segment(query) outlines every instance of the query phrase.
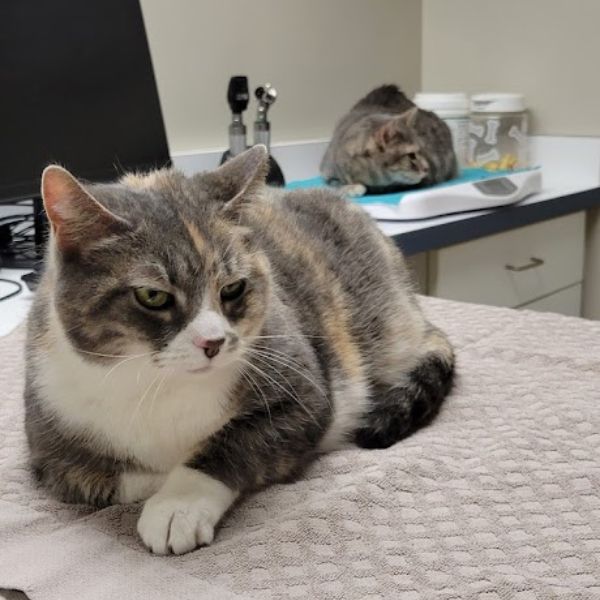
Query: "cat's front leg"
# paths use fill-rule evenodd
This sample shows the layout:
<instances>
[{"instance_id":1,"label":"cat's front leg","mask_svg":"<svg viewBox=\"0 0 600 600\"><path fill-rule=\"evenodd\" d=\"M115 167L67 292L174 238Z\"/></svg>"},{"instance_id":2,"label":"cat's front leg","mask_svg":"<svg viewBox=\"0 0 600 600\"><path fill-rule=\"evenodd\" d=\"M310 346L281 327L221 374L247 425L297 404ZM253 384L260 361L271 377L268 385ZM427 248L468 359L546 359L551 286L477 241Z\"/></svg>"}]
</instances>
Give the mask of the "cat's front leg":
<instances>
[{"instance_id":1,"label":"cat's front leg","mask_svg":"<svg viewBox=\"0 0 600 600\"><path fill-rule=\"evenodd\" d=\"M366 186L360 183L353 184L344 185L339 188L339 192L346 198L352 198L361 197L365 195L367 191Z\"/></svg>"},{"instance_id":2,"label":"cat's front leg","mask_svg":"<svg viewBox=\"0 0 600 600\"><path fill-rule=\"evenodd\" d=\"M161 489L146 502L138 523L138 532L145 545L155 554L182 554L193 550L199 546L210 544L213 540L215 527L239 494L220 481L198 470L184 466L176 468L170 473Z\"/></svg>"},{"instance_id":3,"label":"cat's front leg","mask_svg":"<svg viewBox=\"0 0 600 600\"><path fill-rule=\"evenodd\" d=\"M142 500L146 500L156 493L162 486L167 478L166 474L137 471L125 471L119 477L119 482L115 499L115 503L124 504L136 502Z\"/></svg>"},{"instance_id":4,"label":"cat's front leg","mask_svg":"<svg viewBox=\"0 0 600 600\"><path fill-rule=\"evenodd\" d=\"M294 478L316 457L318 445L331 419L331 405L314 392L313 384L306 383L305 389L300 381L297 386L298 395L293 399L285 397L282 390L271 390L272 397L277 398L277 391L280 395L278 404L273 403L267 411L259 407L255 413L243 415L234 420L204 443L201 452L189 459L185 466L178 466L170 473L161 489L146 502L138 523L138 531L146 546L155 553L164 554L168 553L181 554L212 542L216 525L238 496L273 483L287 481Z\"/></svg>"},{"instance_id":5,"label":"cat's front leg","mask_svg":"<svg viewBox=\"0 0 600 600\"><path fill-rule=\"evenodd\" d=\"M147 500L138 523L138 531L145 545L153 552L159 554L181 554L212 542L215 529L222 517L238 497L276 482L288 481L296 477L317 455L320 442L331 421L332 412L331 403L323 390L324 384L316 367L301 377L294 371L282 369L273 372L261 388L260 396L254 389L246 390L240 404L246 408L209 438L203 441L200 448L184 464L174 468L159 491ZM280 377L288 386L294 381L293 393L275 378ZM304 359L312 366L310 355Z\"/></svg>"},{"instance_id":6,"label":"cat's front leg","mask_svg":"<svg viewBox=\"0 0 600 600\"><path fill-rule=\"evenodd\" d=\"M365 185L361 183L356 183L344 184L339 180L335 178L325 179L328 185L336 189L343 197L347 198L351 198L364 196L367 192L367 189Z\"/></svg>"}]
</instances>

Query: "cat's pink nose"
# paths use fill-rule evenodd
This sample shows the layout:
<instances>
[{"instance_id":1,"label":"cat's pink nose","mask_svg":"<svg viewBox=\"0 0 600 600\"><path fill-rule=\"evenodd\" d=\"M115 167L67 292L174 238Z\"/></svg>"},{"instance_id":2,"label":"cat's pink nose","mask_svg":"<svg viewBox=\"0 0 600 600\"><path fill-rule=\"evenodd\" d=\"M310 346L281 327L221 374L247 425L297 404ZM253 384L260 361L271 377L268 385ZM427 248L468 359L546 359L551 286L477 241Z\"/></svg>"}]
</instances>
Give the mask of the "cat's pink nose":
<instances>
[{"instance_id":1,"label":"cat's pink nose","mask_svg":"<svg viewBox=\"0 0 600 600\"><path fill-rule=\"evenodd\" d=\"M212 358L218 354L220 350L220 347L225 343L225 338L211 339L204 338L200 336L195 336L192 340L193 344L198 348L203 349L205 354L208 358Z\"/></svg>"}]
</instances>

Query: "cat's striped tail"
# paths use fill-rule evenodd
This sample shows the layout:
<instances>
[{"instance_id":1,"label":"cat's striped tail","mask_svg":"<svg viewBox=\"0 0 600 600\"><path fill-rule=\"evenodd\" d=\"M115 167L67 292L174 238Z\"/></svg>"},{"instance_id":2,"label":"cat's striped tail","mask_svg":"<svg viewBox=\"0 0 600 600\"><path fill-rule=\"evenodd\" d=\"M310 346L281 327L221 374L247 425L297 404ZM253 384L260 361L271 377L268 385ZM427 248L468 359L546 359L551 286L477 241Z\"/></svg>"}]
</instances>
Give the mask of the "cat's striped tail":
<instances>
[{"instance_id":1,"label":"cat's striped tail","mask_svg":"<svg viewBox=\"0 0 600 600\"><path fill-rule=\"evenodd\" d=\"M443 401L452 387L454 372L454 357L452 349L446 337L439 330L431 329L428 338L428 348L416 366L396 385L373 382L371 390L371 404L369 412L365 416L362 426L355 433L355 442L360 446L366 448L386 448L426 425L436 416Z\"/></svg>"}]
</instances>

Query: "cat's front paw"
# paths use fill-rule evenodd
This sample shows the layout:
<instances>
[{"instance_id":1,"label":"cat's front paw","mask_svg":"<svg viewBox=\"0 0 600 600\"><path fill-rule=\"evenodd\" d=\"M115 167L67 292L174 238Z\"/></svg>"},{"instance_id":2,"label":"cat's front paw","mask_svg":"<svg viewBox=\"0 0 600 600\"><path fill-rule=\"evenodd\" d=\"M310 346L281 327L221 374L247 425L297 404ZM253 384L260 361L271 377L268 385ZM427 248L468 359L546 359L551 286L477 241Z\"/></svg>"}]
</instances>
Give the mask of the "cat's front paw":
<instances>
[{"instance_id":1,"label":"cat's front paw","mask_svg":"<svg viewBox=\"0 0 600 600\"><path fill-rule=\"evenodd\" d=\"M366 193L367 189L365 185L358 183L360 184L351 184L345 185L339 188L340 193L345 197L348 198L363 197Z\"/></svg>"},{"instance_id":2,"label":"cat's front paw","mask_svg":"<svg viewBox=\"0 0 600 600\"><path fill-rule=\"evenodd\" d=\"M182 466L174 469L168 476L160 490L148 499L144 506L137 526L138 532L145 545L155 554L181 554L192 551L199 546L208 545L213 541L215 527L238 494L223 483L198 470Z\"/></svg>"},{"instance_id":3,"label":"cat's front paw","mask_svg":"<svg viewBox=\"0 0 600 600\"><path fill-rule=\"evenodd\" d=\"M138 532L144 543L153 553L163 555L171 553L178 554L189 552L200 546L210 544L213 540L216 523L210 513L210 509L203 498L190 498L162 497L158 494L147 500L137 525Z\"/></svg>"}]
</instances>

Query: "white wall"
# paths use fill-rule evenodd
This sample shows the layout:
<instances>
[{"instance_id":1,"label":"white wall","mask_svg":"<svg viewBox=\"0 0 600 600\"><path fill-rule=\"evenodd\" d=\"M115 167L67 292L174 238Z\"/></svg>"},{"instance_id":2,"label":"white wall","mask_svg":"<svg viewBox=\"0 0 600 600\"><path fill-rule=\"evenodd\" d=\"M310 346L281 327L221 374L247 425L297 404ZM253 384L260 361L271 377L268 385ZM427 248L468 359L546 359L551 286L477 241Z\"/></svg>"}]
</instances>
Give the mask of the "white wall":
<instances>
[{"instance_id":1,"label":"white wall","mask_svg":"<svg viewBox=\"0 0 600 600\"><path fill-rule=\"evenodd\" d=\"M429 91L516 91L524 93L531 109L533 133L564 135L600 135L600 80L598 62L600 55L600 1L594 0L423 0L423 23L422 84Z\"/></svg>"},{"instance_id":2,"label":"white wall","mask_svg":"<svg viewBox=\"0 0 600 600\"><path fill-rule=\"evenodd\" d=\"M171 151L176 152L226 146L229 115L225 97L229 76L237 74L248 74L252 89L269 80L281 94L271 111L273 141L298 140L330 136L335 120L371 87L384 82L398 82L411 94L420 87L421 59L421 0L141 0ZM255 112L253 104L244 117L250 131Z\"/></svg>"}]
</instances>

